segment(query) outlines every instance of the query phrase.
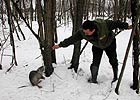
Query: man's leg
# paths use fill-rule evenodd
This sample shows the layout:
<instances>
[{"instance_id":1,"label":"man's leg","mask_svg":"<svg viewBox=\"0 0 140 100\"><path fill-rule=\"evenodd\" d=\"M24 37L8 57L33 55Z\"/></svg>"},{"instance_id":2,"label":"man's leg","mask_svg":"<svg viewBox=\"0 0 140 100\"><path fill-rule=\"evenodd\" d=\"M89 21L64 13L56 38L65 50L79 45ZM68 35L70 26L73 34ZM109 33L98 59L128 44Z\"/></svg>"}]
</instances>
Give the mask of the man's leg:
<instances>
[{"instance_id":1,"label":"man's leg","mask_svg":"<svg viewBox=\"0 0 140 100\"><path fill-rule=\"evenodd\" d=\"M113 69L114 77L112 82L115 82L117 80L118 76L117 77L118 73L118 63L116 49L116 40L114 40L109 47L106 48L105 51L109 59L110 64L111 64Z\"/></svg>"},{"instance_id":2,"label":"man's leg","mask_svg":"<svg viewBox=\"0 0 140 100\"><path fill-rule=\"evenodd\" d=\"M101 59L103 52L103 50L94 46L92 46L93 57L93 61L90 67L91 75L91 79L89 79L89 82L93 83L97 83L97 79L98 71Z\"/></svg>"}]
</instances>

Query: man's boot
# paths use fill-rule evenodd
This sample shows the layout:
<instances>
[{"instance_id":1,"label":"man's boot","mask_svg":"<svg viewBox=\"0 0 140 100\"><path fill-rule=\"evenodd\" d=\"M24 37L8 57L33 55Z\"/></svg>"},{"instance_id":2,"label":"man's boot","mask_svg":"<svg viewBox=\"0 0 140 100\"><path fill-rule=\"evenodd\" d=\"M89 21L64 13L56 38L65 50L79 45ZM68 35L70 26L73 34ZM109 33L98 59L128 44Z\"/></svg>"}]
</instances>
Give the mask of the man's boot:
<instances>
[{"instance_id":1,"label":"man's boot","mask_svg":"<svg viewBox=\"0 0 140 100\"><path fill-rule=\"evenodd\" d=\"M96 66L92 66L92 64L90 68L91 72L91 78L89 78L88 82L91 83L97 83L95 84L99 83L97 81L98 70L98 67Z\"/></svg>"}]
</instances>

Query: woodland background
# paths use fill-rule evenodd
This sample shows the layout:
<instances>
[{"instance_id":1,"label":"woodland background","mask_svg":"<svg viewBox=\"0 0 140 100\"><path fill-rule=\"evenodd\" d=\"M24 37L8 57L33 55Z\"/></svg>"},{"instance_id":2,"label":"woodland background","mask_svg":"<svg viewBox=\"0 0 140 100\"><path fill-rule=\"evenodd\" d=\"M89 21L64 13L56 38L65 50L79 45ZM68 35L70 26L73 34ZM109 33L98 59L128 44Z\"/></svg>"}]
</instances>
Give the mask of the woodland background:
<instances>
[{"instance_id":1,"label":"woodland background","mask_svg":"<svg viewBox=\"0 0 140 100\"><path fill-rule=\"evenodd\" d=\"M11 59L10 67L8 68L6 72L9 72L14 66L18 66L16 55L15 38L13 34L15 34L19 41L21 41L26 40L26 36L21 27L21 23L25 23L28 28L35 37L37 40L40 48L43 64L45 67L45 76L49 78L52 74L54 70L53 63L57 63L56 54L56 53L51 47L56 43L58 43L57 28L68 25L72 22L72 35L80 28L82 23L84 20L100 18L107 19L116 20L127 21L127 19L131 19L133 28L130 40L128 44L128 48L126 51L126 55L124 59L123 66L125 69L125 65L127 58L127 54L129 51L131 43L133 46L133 59L132 57L133 63L132 65L133 69L133 86L139 87L139 32L140 33L139 29L140 7L140 1L138 0L0 0L0 16L1 22L0 45L0 69L2 70L4 66L3 65L3 59L6 55L7 56ZM74 66L78 67L79 65L79 61L80 55L82 52L81 41L78 41L78 42L74 44L73 52L71 62L70 60L71 65L69 66ZM33 26L33 22L36 21L38 25L38 32L34 31ZM9 47L11 47L11 54L5 54L5 50ZM120 75L118 83L121 82L122 74L123 76L123 69ZM117 29L115 31L116 33L122 31ZM139 88L136 90L138 91ZM119 88L119 83L118 86Z\"/></svg>"}]
</instances>

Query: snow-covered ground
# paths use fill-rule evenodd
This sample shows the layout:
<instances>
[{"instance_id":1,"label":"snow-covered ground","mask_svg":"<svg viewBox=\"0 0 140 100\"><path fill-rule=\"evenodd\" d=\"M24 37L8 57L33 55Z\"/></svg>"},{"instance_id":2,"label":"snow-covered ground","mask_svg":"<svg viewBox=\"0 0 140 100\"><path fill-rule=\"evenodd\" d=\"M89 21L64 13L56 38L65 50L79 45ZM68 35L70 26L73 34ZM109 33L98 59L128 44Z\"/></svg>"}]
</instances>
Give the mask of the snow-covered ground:
<instances>
[{"instance_id":1,"label":"snow-covered ground","mask_svg":"<svg viewBox=\"0 0 140 100\"><path fill-rule=\"evenodd\" d=\"M23 41L20 41L16 39L15 43L16 47L16 54L18 65L19 66L15 66L8 72L6 72L9 67L10 67L9 63L11 62L11 58L9 56L5 56L11 54L11 47L7 47L4 53L3 62L2 64L4 69L0 70L0 100L140 100L140 94L136 94L134 90L130 89L130 85L132 84L132 74L133 70L132 65L132 50L130 50L129 56L127 62L125 70L120 87L119 92L121 94L117 95L114 91L117 82L112 85L111 84L112 79L113 77L112 68L109 63L107 57L105 53L103 54L101 63L99 71L98 80L99 84L91 84L87 82L87 80L90 76L90 72L89 67L92 61L92 57L91 46L93 46L89 43L83 52L80 58L79 73L80 74L76 74L71 70L66 69L70 66L70 61L72 56L72 52L73 46L70 46L66 48L61 48L56 50L57 64L52 64L55 68L53 75L50 76L52 77L47 78L40 83L40 84L43 88L39 89L39 88L35 86L35 87L31 86L30 82L29 81L29 72L36 69L42 65L42 59L40 56L40 50L38 44L38 42L26 26L26 25L22 24L22 30L24 31L26 38L27 39ZM122 32L116 37L117 39L117 49L119 64L119 72L120 72L126 49L129 39L131 31L132 30L126 30ZM68 37L71 35L71 31L72 29L71 25L69 26L59 27L57 31L58 31L58 36L59 42ZM37 23L33 22L34 29L37 33ZM82 43L82 47L83 46L85 42L83 39ZM27 87L22 87L22 86L26 86Z\"/></svg>"}]
</instances>

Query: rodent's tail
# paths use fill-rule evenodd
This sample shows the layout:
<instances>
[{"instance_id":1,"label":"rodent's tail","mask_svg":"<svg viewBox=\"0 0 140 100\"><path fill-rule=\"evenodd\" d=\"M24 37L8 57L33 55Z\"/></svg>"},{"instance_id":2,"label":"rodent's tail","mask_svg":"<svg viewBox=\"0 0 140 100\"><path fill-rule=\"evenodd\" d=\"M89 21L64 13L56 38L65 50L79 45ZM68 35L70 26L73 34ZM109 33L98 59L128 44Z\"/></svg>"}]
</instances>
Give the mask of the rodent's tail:
<instances>
[{"instance_id":1,"label":"rodent's tail","mask_svg":"<svg viewBox=\"0 0 140 100\"><path fill-rule=\"evenodd\" d=\"M28 85L22 85L24 86L20 86L17 88L22 88L30 86Z\"/></svg>"}]
</instances>

